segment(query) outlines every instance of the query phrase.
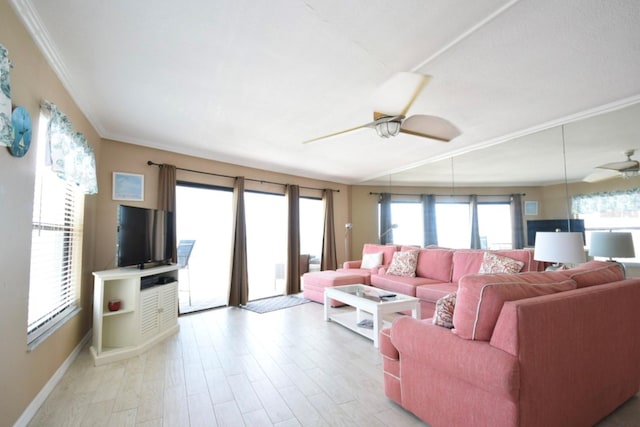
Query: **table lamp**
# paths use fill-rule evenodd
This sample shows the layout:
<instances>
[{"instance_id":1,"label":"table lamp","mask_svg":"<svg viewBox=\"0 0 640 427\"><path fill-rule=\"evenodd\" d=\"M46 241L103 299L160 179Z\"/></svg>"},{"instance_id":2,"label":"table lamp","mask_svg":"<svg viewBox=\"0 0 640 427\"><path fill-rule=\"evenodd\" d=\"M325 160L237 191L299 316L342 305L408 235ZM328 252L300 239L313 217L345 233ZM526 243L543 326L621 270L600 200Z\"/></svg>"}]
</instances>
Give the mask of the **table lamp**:
<instances>
[{"instance_id":1,"label":"table lamp","mask_svg":"<svg viewBox=\"0 0 640 427\"><path fill-rule=\"evenodd\" d=\"M540 261L553 262L554 264L545 269L551 271L564 268L563 264L568 263L576 264L585 262L586 258L583 241L583 236L581 232L563 232L558 231L554 232L537 232L536 235L534 253L534 259Z\"/></svg>"},{"instance_id":2,"label":"table lamp","mask_svg":"<svg viewBox=\"0 0 640 427\"><path fill-rule=\"evenodd\" d=\"M608 261L620 264L626 277L626 270L624 264L614 260L613 257L620 258L634 258L635 254L632 233L630 232L613 232L592 232L589 249L589 255L599 257L609 257Z\"/></svg>"}]
</instances>

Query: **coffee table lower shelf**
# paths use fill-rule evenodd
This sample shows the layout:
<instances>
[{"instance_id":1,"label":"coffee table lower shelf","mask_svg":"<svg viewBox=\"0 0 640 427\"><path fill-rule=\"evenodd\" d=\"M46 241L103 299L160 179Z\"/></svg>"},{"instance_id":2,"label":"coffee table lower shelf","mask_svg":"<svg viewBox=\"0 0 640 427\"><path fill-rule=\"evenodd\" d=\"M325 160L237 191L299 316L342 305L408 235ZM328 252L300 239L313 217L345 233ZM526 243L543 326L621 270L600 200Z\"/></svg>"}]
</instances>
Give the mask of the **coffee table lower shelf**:
<instances>
[{"instance_id":1,"label":"coffee table lower shelf","mask_svg":"<svg viewBox=\"0 0 640 427\"><path fill-rule=\"evenodd\" d=\"M358 316L358 309L354 309L338 313L336 311L330 315L330 320L343 326L369 339L374 340L374 329L358 326L358 324L361 320L370 319L373 321L373 315L363 311L362 310ZM382 319L383 327L389 327L394 320L403 315L399 314L388 314Z\"/></svg>"},{"instance_id":2,"label":"coffee table lower shelf","mask_svg":"<svg viewBox=\"0 0 640 427\"><path fill-rule=\"evenodd\" d=\"M403 312L410 311L414 318L420 319L420 307L418 298L400 294L390 295L384 298L379 297L388 293L380 289L360 284L324 288L324 321L333 321L355 332L372 340L375 347L378 347L378 335L380 330ZM331 300L342 302L355 309L351 311L346 311L342 308L337 310L331 308ZM358 326L359 321L370 318L373 324L371 329Z\"/></svg>"}]
</instances>

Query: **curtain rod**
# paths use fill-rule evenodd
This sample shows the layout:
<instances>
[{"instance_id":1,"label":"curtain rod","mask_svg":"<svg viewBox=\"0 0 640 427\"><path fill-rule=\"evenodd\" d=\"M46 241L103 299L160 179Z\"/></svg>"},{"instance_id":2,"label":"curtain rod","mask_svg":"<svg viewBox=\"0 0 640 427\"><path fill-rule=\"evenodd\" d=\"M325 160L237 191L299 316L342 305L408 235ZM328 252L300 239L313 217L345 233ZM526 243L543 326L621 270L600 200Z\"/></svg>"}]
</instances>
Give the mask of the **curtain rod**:
<instances>
[{"instance_id":1,"label":"curtain rod","mask_svg":"<svg viewBox=\"0 0 640 427\"><path fill-rule=\"evenodd\" d=\"M175 167L178 170L195 173L221 177L235 179L239 177L233 176L197 170L179 167ZM245 180L254 182L272 184L277 185L286 186L289 184L285 184L271 181L254 179L250 178L245 178ZM324 189L320 188L308 187L304 186L300 186L300 188L308 189L313 190L323 191ZM156 163L150 160L146 162L150 166L162 166L163 164ZM330 189L334 192L340 192L340 189Z\"/></svg>"},{"instance_id":2,"label":"curtain rod","mask_svg":"<svg viewBox=\"0 0 640 427\"><path fill-rule=\"evenodd\" d=\"M420 196L421 194L425 194L437 196L450 197L458 197L456 196L465 197L475 195L479 197L489 197L510 196L517 195L526 196L526 193L497 194L445 194L423 193L418 194L396 193L386 193L389 194L399 196ZM369 195L380 195L384 193L378 192L369 192Z\"/></svg>"}]
</instances>

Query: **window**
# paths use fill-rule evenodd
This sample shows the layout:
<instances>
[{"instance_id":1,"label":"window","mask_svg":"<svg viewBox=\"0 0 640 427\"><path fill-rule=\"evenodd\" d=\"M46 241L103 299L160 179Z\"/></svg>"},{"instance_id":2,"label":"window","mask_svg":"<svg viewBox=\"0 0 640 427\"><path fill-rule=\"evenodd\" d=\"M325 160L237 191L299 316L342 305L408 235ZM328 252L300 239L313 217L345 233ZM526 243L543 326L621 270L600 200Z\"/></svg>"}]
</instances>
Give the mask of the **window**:
<instances>
[{"instance_id":1,"label":"window","mask_svg":"<svg viewBox=\"0 0 640 427\"><path fill-rule=\"evenodd\" d=\"M478 203L478 223L482 249L512 249L512 235L510 205L506 203ZM438 245L443 247L458 248L469 248L471 240L470 212L468 203L436 203Z\"/></svg>"},{"instance_id":2,"label":"window","mask_svg":"<svg viewBox=\"0 0 640 427\"><path fill-rule=\"evenodd\" d=\"M324 207L322 199L316 199L304 197L300 197L299 201L300 215L300 250L301 254L309 254L315 263L319 263L321 257L323 237L324 219Z\"/></svg>"},{"instance_id":3,"label":"window","mask_svg":"<svg viewBox=\"0 0 640 427\"><path fill-rule=\"evenodd\" d=\"M41 114L38 137L37 160L35 184L28 310L28 322L27 331L29 344L34 344L44 338L52 329L59 325L79 308L79 287L81 279L84 196L78 186L60 179L45 163L47 118Z\"/></svg>"},{"instance_id":4,"label":"window","mask_svg":"<svg viewBox=\"0 0 640 427\"><path fill-rule=\"evenodd\" d=\"M469 248L471 237L469 215L469 203L436 203L436 217L438 241L438 246L450 248Z\"/></svg>"},{"instance_id":5,"label":"window","mask_svg":"<svg viewBox=\"0 0 640 427\"><path fill-rule=\"evenodd\" d=\"M397 244L423 246L423 232L424 228L423 219L423 209L421 203L411 202L391 203L391 216L393 224L397 224L397 228L393 229L393 242Z\"/></svg>"},{"instance_id":6,"label":"window","mask_svg":"<svg viewBox=\"0 0 640 427\"><path fill-rule=\"evenodd\" d=\"M478 203L478 222L480 235L483 249L512 249L512 233L510 204L506 203Z\"/></svg>"},{"instance_id":7,"label":"window","mask_svg":"<svg viewBox=\"0 0 640 427\"><path fill-rule=\"evenodd\" d=\"M583 219L585 226L585 240L589 246L591 232L598 231L631 232L633 237L636 258L619 259L625 263L640 263L640 252L639 248L640 236L640 226L638 226L640 217L640 189L633 189L629 190L578 195L572 197L572 213L577 214L579 219Z\"/></svg>"}]
</instances>

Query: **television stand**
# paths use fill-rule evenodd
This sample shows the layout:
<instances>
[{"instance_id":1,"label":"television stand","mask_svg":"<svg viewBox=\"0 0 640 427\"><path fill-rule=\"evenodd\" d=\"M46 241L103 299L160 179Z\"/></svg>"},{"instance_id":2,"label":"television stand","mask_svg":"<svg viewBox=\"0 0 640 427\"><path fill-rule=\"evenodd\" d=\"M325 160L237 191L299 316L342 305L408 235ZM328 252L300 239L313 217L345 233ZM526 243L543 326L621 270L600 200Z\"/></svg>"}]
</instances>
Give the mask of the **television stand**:
<instances>
[{"instance_id":1,"label":"television stand","mask_svg":"<svg viewBox=\"0 0 640 427\"><path fill-rule=\"evenodd\" d=\"M145 351L163 339L176 333L180 328L177 321L178 309L178 266L174 264L148 268L141 270L135 267L94 272L93 340L90 350L93 357L95 366L129 358ZM109 300L118 299L122 302L118 311L109 311Z\"/></svg>"}]
</instances>

